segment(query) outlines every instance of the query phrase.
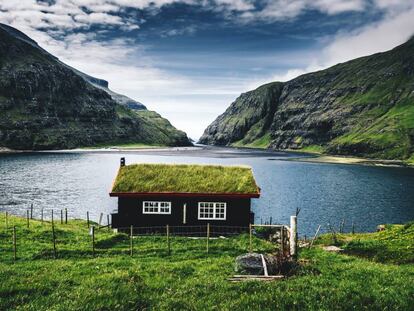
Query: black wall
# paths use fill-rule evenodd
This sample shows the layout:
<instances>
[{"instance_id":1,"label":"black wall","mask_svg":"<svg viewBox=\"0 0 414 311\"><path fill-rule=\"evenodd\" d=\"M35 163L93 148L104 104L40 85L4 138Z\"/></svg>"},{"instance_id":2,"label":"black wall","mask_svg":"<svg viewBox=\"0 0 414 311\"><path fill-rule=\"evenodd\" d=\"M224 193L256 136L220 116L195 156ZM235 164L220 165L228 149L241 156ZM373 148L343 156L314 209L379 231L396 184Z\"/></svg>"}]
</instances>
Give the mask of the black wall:
<instances>
[{"instance_id":1,"label":"black wall","mask_svg":"<svg viewBox=\"0 0 414 311\"><path fill-rule=\"evenodd\" d=\"M118 213L112 215L112 228L128 227L132 225L136 227L163 226L167 225L174 226L184 226L205 225L207 224L221 226L240 226L247 227L251 221L250 205L251 201L250 198L244 199L238 199L203 197L180 198L174 197L148 197L144 198L118 197ZM227 202L226 216L226 220L198 220L198 202ZM171 202L171 214L167 215L149 214L143 214L143 201L167 201ZM187 204L186 213L186 224L183 224L183 207L185 203Z\"/></svg>"}]
</instances>

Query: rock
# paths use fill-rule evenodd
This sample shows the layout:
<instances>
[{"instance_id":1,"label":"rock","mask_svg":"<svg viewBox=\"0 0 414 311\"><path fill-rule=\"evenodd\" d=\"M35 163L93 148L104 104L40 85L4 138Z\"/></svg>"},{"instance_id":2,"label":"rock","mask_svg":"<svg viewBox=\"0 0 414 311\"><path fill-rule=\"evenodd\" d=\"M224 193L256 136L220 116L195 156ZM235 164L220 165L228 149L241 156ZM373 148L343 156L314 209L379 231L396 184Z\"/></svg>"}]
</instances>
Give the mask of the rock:
<instances>
[{"instance_id":1,"label":"rock","mask_svg":"<svg viewBox=\"0 0 414 311\"><path fill-rule=\"evenodd\" d=\"M386 227L385 225L378 225L377 228L377 232L382 231L383 231L387 228Z\"/></svg>"},{"instance_id":2,"label":"rock","mask_svg":"<svg viewBox=\"0 0 414 311\"><path fill-rule=\"evenodd\" d=\"M238 274L251 275L264 275L264 271L261 254L255 253L248 253L237 257L235 261L235 270ZM266 263L267 269L269 275L277 275L281 273L287 273L296 266L296 265L293 259L275 254L267 254L263 255Z\"/></svg>"},{"instance_id":3,"label":"rock","mask_svg":"<svg viewBox=\"0 0 414 311\"><path fill-rule=\"evenodd\" d=\"M242 255L241 255L236 258L235 263L236 263L235 267L235 271L240 274L249 275L262 275L265 273L264 272L261 255L257 253L250 253Z\"/></svg>"},{"instance_id":4,"label":"rock","mask_svg":"<svg viewBox=\"0 0 414 311\"><path fill-rule=\"evenodd\" d=\"M344 250L336 246L325 246L321 248L324 250L330 252L341 252Z\"/></svg>"}]
</instances>

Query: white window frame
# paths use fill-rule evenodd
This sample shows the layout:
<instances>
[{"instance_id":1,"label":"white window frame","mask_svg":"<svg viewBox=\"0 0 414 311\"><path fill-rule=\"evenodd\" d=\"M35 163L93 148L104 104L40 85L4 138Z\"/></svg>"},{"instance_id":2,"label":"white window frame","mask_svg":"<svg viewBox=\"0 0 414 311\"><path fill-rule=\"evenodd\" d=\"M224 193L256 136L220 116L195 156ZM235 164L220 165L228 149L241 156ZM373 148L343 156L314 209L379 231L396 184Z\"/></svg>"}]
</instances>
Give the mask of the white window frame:
<instances>
[{"instance_id":1,"label":"white window frame","mask_svg":"<svg viewBox=\"0 0 414 311\"><path fill-rule=\"evenodd\" d=\"M198 220L226 220L226 216L227 204L226 202L198 202ZM213 213L213 217L202 217L201 208L205 208L205 206L202 207L203 204L208 204L208 205L212 204ZM223 211L224 216L222 217L218 217L217 214L219 214L218 211L218 209L224 208L224 213ZM218 206L220 205L224 204L223 205L225 206ZM207 207L210 208L212 207Z\"/></svg>"},{"instance_id":2,"label":"white window frame","mask_svg":"<svg viewBox=\"0 0 414 311\"><path fill-rule=\"evenodd\" d=\"M167 201L143 201L142 208L142 213L145 214L151 214L166 215L170 215L171 213L171 206L172 206L171 202ZM161 211L161 209L166 209L166 211ZM153 209L151 210L153 211L149 211L149 208ZM153 205L151 206L148 205Z\"/></svg>"}]
</instances>

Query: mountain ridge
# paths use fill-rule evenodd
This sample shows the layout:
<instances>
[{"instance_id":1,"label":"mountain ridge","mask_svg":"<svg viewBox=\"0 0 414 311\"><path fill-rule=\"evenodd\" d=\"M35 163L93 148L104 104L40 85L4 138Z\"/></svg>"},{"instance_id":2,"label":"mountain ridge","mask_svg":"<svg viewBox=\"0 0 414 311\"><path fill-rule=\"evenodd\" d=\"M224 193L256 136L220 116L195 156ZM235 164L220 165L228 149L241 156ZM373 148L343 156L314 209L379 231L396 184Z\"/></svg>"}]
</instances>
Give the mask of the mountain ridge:
<instances>
[{"instance_id":1,"label":"mountain ridge","mask_svg":"<svg viewBox=\"0 0 414 311\"><path fill-rule=\"evenodd\" d=\"M137 143L176 146L191 145L185 133L174 128L170 123L155 112L146 110L145 106L122 95L104 89L106 81L85 74L65 64L43 49L34 41L16 29L6 25L0 24L0 146L12 149L36 150L41 149L63 149L107 143ZM135 110L128 109L128 100L140 108ZM94 85L101 83L101 87Z\"/></svg>"},{"instance_id":2,"label":"mountain ridge","mask_svg":"<svg viewBox=\"0 0 414 311\"><path fill-rule=\"evenodd\" d=\"M414 155L414 39L412 38L405 43L389 51L362 57L315 72L305 74L286 82L274 82L263 85L256 89L242 94L228 107L226 111L208 126L199 141L205 144L262 147L282 150L291 149L322 152L331 154L352 155L389 159L410 159ZM272 97L273 92L278 92L278 96ZM267 110L271 106L273 111Z\"/></svg>"}]
</instances>

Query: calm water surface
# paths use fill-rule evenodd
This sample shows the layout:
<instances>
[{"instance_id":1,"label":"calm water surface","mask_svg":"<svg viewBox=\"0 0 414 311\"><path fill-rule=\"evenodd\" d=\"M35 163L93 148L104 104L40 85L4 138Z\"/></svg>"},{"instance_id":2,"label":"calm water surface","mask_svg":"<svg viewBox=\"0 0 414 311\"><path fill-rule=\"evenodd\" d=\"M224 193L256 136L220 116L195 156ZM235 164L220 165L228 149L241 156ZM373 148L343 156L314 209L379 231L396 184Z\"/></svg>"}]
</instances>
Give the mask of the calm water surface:
<instances>
[{"instance_id":1,"label":"calm water surface","mask_svg":"<svg viewBox=\"0 0 414 311\"><path fill-rule=\"evenodd\" d=\"M302 208L299 217L299 228L301 235L312 235L320 223L326 231L328 223L338 227L341 221L345 218L345 229L350 230L352 221L358 231L368 231L375 230L376 225L384 223L403 223L414 219L414 169L296 162L283 160L293 155L247 151L240 153L230 149L219 149L218 154L214 149L190 153L184 152L122 153L48 153L0 155L0 211L7 211L19 215L25 215L27 209L33 202L35 217L43 206L46 215L50 215L50 210L68 208L70 218L85 218L87 210L96 221L102 211L105 215L117 209L117 198L110 198L108 194L119 165L119 158L124 155L129 163L141 162L164 163L242 164L252 166L257 181L262 190L261 199L252 199L252 206L256 219L256 223L267 221L271 218L274 223L288 223L290 215L295 213L296 208Z\"/></svg>"}]
</instances>

